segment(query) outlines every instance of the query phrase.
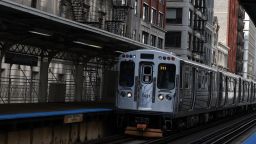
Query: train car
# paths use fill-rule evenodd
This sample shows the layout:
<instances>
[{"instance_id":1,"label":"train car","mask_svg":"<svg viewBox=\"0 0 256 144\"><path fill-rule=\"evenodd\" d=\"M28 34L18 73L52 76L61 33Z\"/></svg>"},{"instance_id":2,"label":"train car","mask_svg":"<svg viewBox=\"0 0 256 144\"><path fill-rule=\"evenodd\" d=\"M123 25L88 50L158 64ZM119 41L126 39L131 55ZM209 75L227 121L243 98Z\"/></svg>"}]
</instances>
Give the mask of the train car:
<instances>
[{"instance_id":1,"label":"train car","mask_svg":"<svg viewBox=\"0 0 256 144\"><path fill-rule=\"evenodd\" d=\"M178 89L180 60L176 57L165 52L152 50L140 50L136 51L132 51L121 55L119 62L119 80L117 100L117 107L119 111L123 110L127 113L134 114L127 118L131 121L128 122L134 122L135 124L128 124L131 125L136 125L136 128L144 129L148 128L148 124L153 128L156 123L160 122L157 120L152 122L152 118L149 118L148 115L166 115L163 113L168 113L168 116L172 115L176 108L175 104L177 100ZM161 136L162 134L161 130L152 128L147 130L150 131L154 131L158 134L155 135ZM126 131L127 134L133 134L137 132L136 130L133 131L132 127L128 127Z\"/></svg>"},{"instance_id":2,"label":"train car","mask_svg":"<svg viewBox=\"0 0 256 144\"><path fill-rule=\"evenodd\" d=\"M118 122L124 125L126 134L154 137L161 137L166 133L176 128L187 128L195 126L201 123L207 122L215 118L231 115L240 109L247 109L249 105L255 103L255 90L256 84L248 80L227 72L222 71L197 63L182 59L169 52L154 50L137 50L121 54L119 58L119 69L119 79L116 105L119 116Z\"/></svg>"}]
</instances>

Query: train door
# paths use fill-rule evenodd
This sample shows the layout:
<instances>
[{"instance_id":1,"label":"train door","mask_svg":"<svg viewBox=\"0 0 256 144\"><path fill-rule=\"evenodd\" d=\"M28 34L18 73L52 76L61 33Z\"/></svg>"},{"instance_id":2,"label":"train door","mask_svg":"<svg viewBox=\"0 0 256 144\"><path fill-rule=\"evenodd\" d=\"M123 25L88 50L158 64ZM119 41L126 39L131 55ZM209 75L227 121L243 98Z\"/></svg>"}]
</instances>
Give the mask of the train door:
<instances>
[{"instance_id":1,"label":"train door","mask_svg":"<svg viewBox=\"0 0 256 144\"><path fill-rule=\"evenodd\" d=\"M184 64L182 64L181 69L182 69L181 71L180 94L180 99L182 99L182 101L180 101L180 110L183 111L187 111L192 109L193 101L193 97L194 75L194 68L191 67L191 66Z\"/></svg>"},{"instance_id":2,"label":"train door","mask_svg":"<svg viewBox=\"0 0 256 144\"><path fill-rule=\"evenodd\" d=\"M140 62L139 75L139 91L138 106L138 110L151 110L152 108L153 90L153 68L154 64L152 63L146 62L142 62L141 64Z\"/></svg>"}]
</instances>

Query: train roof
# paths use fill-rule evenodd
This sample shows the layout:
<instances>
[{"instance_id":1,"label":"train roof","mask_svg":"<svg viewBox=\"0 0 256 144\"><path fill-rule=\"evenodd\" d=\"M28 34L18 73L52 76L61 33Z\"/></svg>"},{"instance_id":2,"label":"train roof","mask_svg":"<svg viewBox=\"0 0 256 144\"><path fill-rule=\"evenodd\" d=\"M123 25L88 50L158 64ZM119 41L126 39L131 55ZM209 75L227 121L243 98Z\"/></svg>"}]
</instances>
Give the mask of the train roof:
<instances>
[{"instance_id":1,"label":"train roof","mask_svg":"<svg viewBox=\"0 0 256 144\"><path fill-rule=\"evenodd\" d=\"M175 53L166 51L167 50L157 49L138 49L140 50L135 50L127 52L125 53L136 52L152 52L161 53L174 56L178 58Z\"/></svg>"},{"instance_id":2,"label":"train roof","mask_svg":"<svg viewBox=\"0 0 256 144\"><path fill-rule=\"evenodd\" d=\"M140 50L136 50L127 52L125 53L136 52L152 52L165 54L170 55L183 62L193 65L206 69L217 72L220 72L226 75L231 76L237 78L241 78L243 80L251 81L255 83L256 83L255 81L248 79L242 77L233 73L232 73L225 71L215 68L211 67L207 65L192 61L185 59L182 58L176 55L175 53L160 49L138 49Z\"/></svg>"}]
</instances>

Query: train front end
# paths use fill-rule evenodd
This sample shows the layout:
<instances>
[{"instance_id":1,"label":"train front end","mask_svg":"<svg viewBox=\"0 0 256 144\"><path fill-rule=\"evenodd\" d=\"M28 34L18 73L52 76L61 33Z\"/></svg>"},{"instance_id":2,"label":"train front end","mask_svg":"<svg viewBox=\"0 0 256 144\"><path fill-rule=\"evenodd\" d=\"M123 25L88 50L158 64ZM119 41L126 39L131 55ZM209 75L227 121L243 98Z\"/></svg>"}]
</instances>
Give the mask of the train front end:
<instances>
[{"instance_id":1,"label":"train front end","mask_svg":"<svg viewBox=\"0 0 256 144\"><path fill-rule=\"evenodd\" d=\"M179 60L174 56L168 53L160 51L152 50L138 50L125 53L120 56L119 63L119 79L117 101L117 107L119 111L123 111L126 115L127 125L125 134L148 136L151 137L161 137L163 134L163 127L168 127L170 120L175 108L175 103L177 91L176 87L176 83L178 76Z\"/></svg>"}]
</instances>

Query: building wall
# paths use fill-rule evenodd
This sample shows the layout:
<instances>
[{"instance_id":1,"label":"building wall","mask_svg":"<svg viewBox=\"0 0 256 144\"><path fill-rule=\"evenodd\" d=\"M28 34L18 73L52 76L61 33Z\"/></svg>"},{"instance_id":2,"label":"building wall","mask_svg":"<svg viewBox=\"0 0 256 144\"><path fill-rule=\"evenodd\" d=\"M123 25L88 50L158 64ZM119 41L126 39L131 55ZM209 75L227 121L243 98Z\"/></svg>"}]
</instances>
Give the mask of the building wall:
<instances>
[{"instance_id":1,"label":"building wall","mask_svg":"<svg viewBox=\"0 0 256 144\"><path fill-rule=\"evenodd\" d=\"M256 30L255 26L251 20L250 19L247 13L245 16L244 24L245 22L244 33L244 43L243 68L243 76L244 78L255 79L255 64L256 42Z\"/></svg>"},{"instance_id":2,"label":"building wall","mask_svg":"<svg viewBox=\"0 0 256 144\"><path fill-rule=\"evenodd\" d=\"M240 21L242 21L244 17L243 15L244 11L239 4L239 0L215 0L214 3L215 4L214 11L214 15L218 17L219 25L220 25L219 36L219 41L221 42L228 47L229 47L228 66L228 70L233 73L241 74L242 70L243 48L243 38L242 34L243 26L243 22Z\"/></svg>"},{"instance_id":3,"label":"building wall","mask_svg":"<svg viewBox=\"0 0 256 144\"><path fill-rule=\"evenodd\" d=\"M92 26L126 37L139 41L146 44L160 48L164 48L165 34L165 26L166 0L78 0L74 1L70 0L12 0L12 1L29 6L32 6L34 2L37 9L53 14L69 19ZM147 7L147 11L144 10L144 5L148 6ZM145 38L144 36L145 32L148 36ZM144 19L146 15L147 19Z\"/></svg>"},{"instance_id":4,"label":"building wall","mask_svg":"<svg viewBox=\"0 0 256 144\"><path fill-rule=\"evenodd\" d=\"M213 67L216 67L217 65L217 60L218 48L217 50L218 44L219 28L220 28L219 25L218 21L218 17L216 16L214 16L213 27L213 39L212 37L213 41L212 56L212 62L211 62Z\"/></svg>"},{"instance_id":5,"label":"building wall","mask_svg":"<svg viewBox=\"0 0 256 144\"><path fill-rule=\"evenodd\" d=\"M237 44L236 42L237 46L236 57L235 56L236 62L236 73L242 76L243 70L243 64L244 42L244 31L243 33L244 27L244 21L243 21L245 17L245 12L243 8L241 7L243 6L238 5L237 8L238 6L237 13Z\"/></svg>"},{"instance_id":6,"label":"building wall","mask_svg":"<svg viewBox=\"0 0 256 144\"><path fill-rule=\"evenodd\" d=\"M134 29L139 28L139 31L138 36L140 40L140 42L154 46L160 48L164 48L165 32L165 25L166 25L165 21L165 17L166 9L165 10L166 5L165 1L161 0L138 0L139 4L140 3L139 7L140 9L139 10L140 14L138 14L139 18L137 18L139 24L137 25L139 26L134 26ZM145 8L148 8L149 11L148 18L146 18L146 12ZM132 25L137 22L134 22L132 19L131 24Z\"/></svg>"},{"instance_id":7,"label":"building wall","mask_svg":"<svg viewBox=\"0 0 256 144\"><path fill-rule=\"evenodd\" d=\"M214 9L213 11L214 5L214 0L208 0L206 1L207 9L207 18L205 30L205 36L204 53L204 58L205 64L210 65L211 65L212 59L212 50L214 46L214 40L213 42L214 32L214 25L213 20L214 22L214 15L213 17Z\"/></svg>"},{"instance_id":8,"label":"building wall","mask_svg":"<svg viewBox=\"0 0 256 144\"><path fill-rule=\"evenodd\" d=\"M203 63L210 64L211 59L209 59L211 54L211 50L212 36L212 20L213 16L207 17L207 14L211 14L213 11L213 1L211 0L169 0L167 1L166 22L166 28L167 32L166 34L165 49L171 51L184 58ZM206 39L205 31L207 31L210 36L209 41L210 45L205 45ZM208 26L206 29L206 21L208 17ZM198 6L199 4L204 6ZM207 56L207 61L206 59Z\"/></svg>"},{"instance_id":9,"label":"building wall","mask_svg":"<svg viewBox=\"0 0 256 144\"><path fill-rule=\"evenodd\" d=\"M237 14L238 4L237 0L230 0L229 3L229 20L227 24L228 24L228 30L227 37L228 35L227 44L230 47L228 60L229 70L230 72L235 73L236 71L236 61L237 43L237 26L238 18Z\"/></svg>"},{"instance_id":10,"label":"building wall","mask_svg":"<svg viewBox=\"0 0 256 144\"><path fill-rule=\"evenodd\" d=\"M229 48L224 44L222 42L218 42L219 32L220 27L219 24L218 17L216 16L214 16L213 27L214 34L213 35L213 45L212 66L215 68L221 69L222 70L227 71L228 55Z\"/></svg>"},{"instance_id":11,"label":"building wall","mask_svg":"<svg viewBox=\"0 0 256 144\"><path fill-rule=\"evenodd\" d=\"M164 48L167 50L169 50L184 58L191 59L192 53L191 49L189 49L189 42L188 44L189 38L188 33L192 33L192 27L189 26L189 20L188 18L189 14L189 10L190 10L194 9L192 4L191 4L187 1L176 2L168 1L167 4L167 22L166 27L167 33L174 32L181 32L180 43L179 41L180 45L179 47L173 47L175 46L169 47L168 45ZM181 9L182 15L181 17L182 21L181 23L174 24L170 24L168 23L169 15L171 15L170 8L177 8ZM168 41L168 39L165 40Z\"/></svg>"},{"instance_id":12,"label":"building wall","mask_svg":"<svg viewBox=\"0 0 256 144\"><path fill-rule=\"evenodd\" d=\"M228 12L229 4L229 0L214 0L214 17L215 15L218 19L218 24L220 25L218 37L219 42L224 43L222 44L227 45L227 40L228 24L228 16L229 10Z\"/></svg>"},{"instance_id":13,"label":"building wall","mask_svg":"<svg viewBox=\"0 0 256 144\"><path fill-rule=\"evenodd\" d=\"M11 1L22 4L27 6L31 6L31 4L32 0L11 0Z\"/></svg>"},{"instance_id":14,"label":"building wall","mask_svg":"<svg viewBox=\"0 0 256 144\"><path fill-rule=\"evenodd\" d=\"M217 53L216 58L217 56L216 60L217 58L217 66L218 68L226 71L228 67L228 54L229 48L225 45L219 42L218 45L217 49Z\"/></svg>"}]
</instances>

